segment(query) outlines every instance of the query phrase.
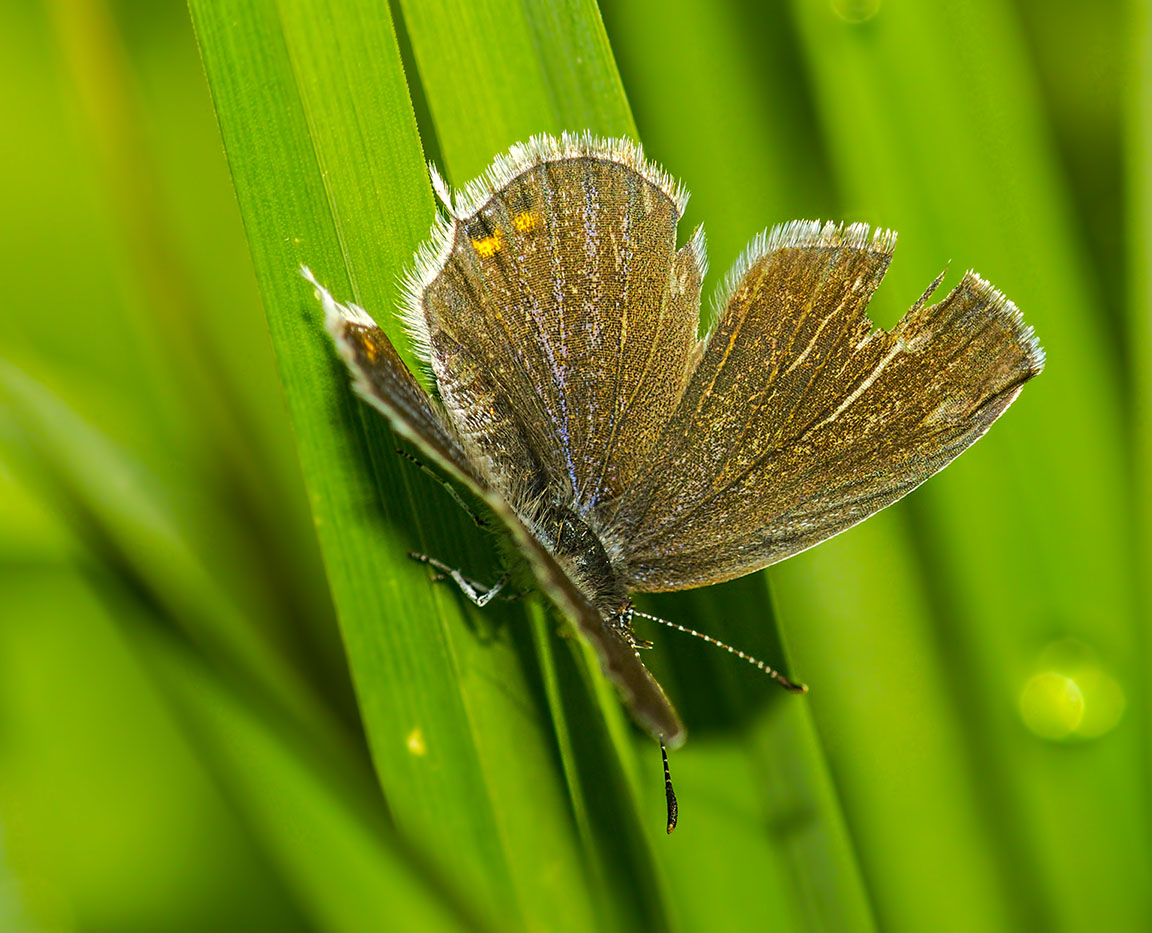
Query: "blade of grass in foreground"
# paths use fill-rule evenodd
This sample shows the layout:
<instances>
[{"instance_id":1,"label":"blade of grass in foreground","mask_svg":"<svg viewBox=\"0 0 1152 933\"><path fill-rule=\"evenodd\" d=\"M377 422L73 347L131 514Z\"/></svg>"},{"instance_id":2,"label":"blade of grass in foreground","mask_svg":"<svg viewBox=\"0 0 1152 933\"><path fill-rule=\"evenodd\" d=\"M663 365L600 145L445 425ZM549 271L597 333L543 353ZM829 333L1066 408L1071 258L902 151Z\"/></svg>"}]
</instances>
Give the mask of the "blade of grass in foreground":
<instances>
[{"instance_id":1,"label":"blade of grass in foreground","mask_svg":"<svg viewBox=\"0 0 1152 933\"><path fill-rule=\"evenodd\" d=\"M412 358L393 319L397 275L431 225L431 195L387 7L347 3L233 3L193 0L192 11L267 313L328 574L377 771L401 835L429 852L453 887L495 925L586 929L586 883L567 802L561 791L548 723L541 720L519 658L505 631L480 638L491 623L474 620L450 591L430 586L425 571L405 557L408 549L421 549L482 573L488 550L438 488L390 452L393 441L377 414L356 402L321 330L318 308L297 272L304 262L340 297L351 297L375 313L410 362ZM577 905L557 912L559 902Z\"/></svg>"},{"instance_id":2,"label":"blade of grass in foreground","mask_svg":"<svg viewBox=\"0 0 1152 933\"><path fill-rule=\"evenodd\" d=\"M9 461L46 489L58 512L74 525L92 552L85 557L117 624L143 654L143 665L206 752L203 760L236 802L271 859L292 882L309 913L326 929L356 931L370 917L442 917L449 928L458 926L456 914L439 903L443 895L434 882L408 865L414 855L398 846L371 776L340 726L322 713L300 716L301 700L286 691L275 665L253 663L254 648L241 636L253 627L213 588L159 506L143 492L142 472L38 386L0 366L0 433ZM196 613L202 613L234 636L229 640L205 626ZM60 468L68 464L83 465L83 482ZM103 497L115 502L115 509L100 511Z\"/></svg>"},{"instance_id":3,"label":"blade of grass in foreground","mask_svg":"<svg viewBox=\"0 0 1152 933\"><path fill-rule=\"evenodd\" d=\"M44 497L106 560L118 562L165 610L205 655L240 672L256 689L274 701L294 720L316 732L333 732L335 724L308 686L259 627L242 612L225 589L219 586L162 502L149 475L46 390L15 367L0 360L0 438L30 483L43 489Z\"/></svg>"},{"instance_id":4,"label":"blade of grass in foreground","mask_svg":"<svg viewBox=\"0 0 1152 933\"><path fill-rule=\"evenodd\" d=\"M404 20L449 180L460 185L481 172L497 154L537 133L587 128L604 135L636 135L595 4L579 1L528 7L512 3L400 2ZM601 914L623 928L661 928L670 924L667 896L645 839L662 825L658 816L638 812L635 772L617 698L598 693L598 670L589 681L589 658L581 653L576 664L550 631L554 623L535 606L529 622L557 732L569 793L597 885ZM644 788L658 795L657 755L649 759ZM471 74L484 75L484 81L461 80Z\"/></svg>"},{"instance_id":5,"label":"blade of grass in foreground","mask_svg":"<svg viewBox=\"0 0 1152 933\"><path fill-rule=\"evenodd\" d=\"M273 722L173 644L156 637L139 639L149 669L205 752L205 760L216 771L320 929L356 933L365 929L432 930L476 929L476 920L457 913L433 876L419 870L422 860L399 844L388 827L382 825L374 787L355 780L360 776L339 772L332 763Z\"/></svg>"},{"instance_id":6,"label":"blade of grass in foreground","mask_svg":"<svg viewBox=\"0 0 1152 933\"><path fill-rule=\"evenodd\" d=\"M210 763L202 761L158 694L130 635L141 618L139 592L118 584L96 555L72 541L68 554L21 556L9 551L0 565L0 653L6 670L0 684L5 725L0 742L0 811L6 849L31 915L26 925L0 925L5 932L61 930L61 905L66 903L67 929L150 930L264 929L292 933L314 930L301 917L301 904L239 814L218 791ZM360 783L372 787L371 775L360 766Z\"/></svg>"}]
</instances>

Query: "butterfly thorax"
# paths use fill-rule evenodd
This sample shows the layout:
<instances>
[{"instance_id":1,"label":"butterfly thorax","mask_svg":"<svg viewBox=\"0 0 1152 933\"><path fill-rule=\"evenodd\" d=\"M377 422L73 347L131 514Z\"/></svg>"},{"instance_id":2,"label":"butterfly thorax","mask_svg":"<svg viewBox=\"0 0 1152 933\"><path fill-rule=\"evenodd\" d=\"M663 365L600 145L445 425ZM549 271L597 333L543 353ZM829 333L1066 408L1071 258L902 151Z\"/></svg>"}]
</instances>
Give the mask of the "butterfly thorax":
<instances>
[{"instance_id":1,"label":"butterfly thorax","mask_svg":"<svg viewBox=\"0 0 1152 933\"><path fill-rule=\"evenodd\" d=\"M590 524L573 509L557 501L538 506L531 516L523 516L534 534L557 559L589 600L605 618L613 618L624 612L629 604L627 589L619 574L614 569L600 537Z\"/></svg>"}]
</instances>

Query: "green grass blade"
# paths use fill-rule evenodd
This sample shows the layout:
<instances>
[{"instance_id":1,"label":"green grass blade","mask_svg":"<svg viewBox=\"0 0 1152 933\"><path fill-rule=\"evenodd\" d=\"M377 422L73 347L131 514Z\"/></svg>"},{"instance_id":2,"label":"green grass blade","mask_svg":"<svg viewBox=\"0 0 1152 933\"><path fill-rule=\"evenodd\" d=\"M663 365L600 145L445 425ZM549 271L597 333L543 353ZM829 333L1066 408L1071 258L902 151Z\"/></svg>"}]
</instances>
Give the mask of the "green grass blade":
<instances>
[{"instance_id":1,"label":"green grass blade","mask_svg":"<svg viewBox=\"0 0 1152 933\"><path fill-rule=\"evenodd\" d=\"M1134 0L1126 5L1128 37L1126 120L1127 245L1127 330L1132 364L1133 450L1137 530L1134 559L1143 626L1143 667L1146 672L1152 659L1152 509L1152 175L1148 172L1152 161L1152 4L1145 0ZM1147 711L1152 705L1152 686L1143 684L1145 775L1152 774L1152 743L1148 743ZM1152 911L1146 896L1139 914L1147 917Z\"/></svg>"},{"instance_id":2,"label":"green grass blade","mask_svg":"<svg viewBox=\"0 0 1152 933\"><path fill-rule=\"evenodd\" d=\"M399 1L446 168L455 184L463 184L481 173L498 153L536 133L590 129L599 134L635 136L635 127L596 5L590 0L561 0L555 3L512 3L492 0L470 3L443 1L428 3Z\"/></svg>"},{"instance_id":3,"label":"green grass blade","mask_svg":"<svg viewBox=\"0 0 1152 933\"><path fill-rule=\"evenodd\" d=\"M884 925L918 928L945 913L961 927L1123 924L1147 878L1140 738L1135 709L1119 723L1113 687L1136 703L1136 628L1126 550L1130 537L1115 362L1100 335L1098 306L1048 147L1047 133L1008 3L886 5L867 23L847 23L827 5L798 0L793 6L849 217L897 227L904 236L878 305L881 322L889 325L949 258L977 268L1017 301L1048 351L1049 367L987 438L904 507L782 568L778 576L791 642L808 670L834 681L836 695L814 703ZM1067 745L1032 734L1019 717L1020 696L1052 665L1084 680L1085 733ZM918 883L928 856L938 865L936 888ZM1113 842L1102 850L1083 843L1102 834Z\"/></svg>"},{"instance_id":4,"label":"green grass blade","mask_svg":"<svg viewBox=\"0 0 1152 933\"><path fill-rule=\"evenodd\" d=\"M320 733L334 727L318 698L281 653L277 644L235 604L230 594L217 584L164 502L155 479L39 385L16 368L0 360L0 439L15 467L52 502L56 510L91 547L95 557L131 576L169 615L205 655L231 667L303 725Z\"/></svg>"},{"instance_id":5,"label":"green grass blade","mask_svg":"<svg viewBox=\"0 0 1152 933\"><path fill-rule=\"evenodd\" d=\"M430 586L425 571L406 558L408 548L426 550L481 575L493 564L487 548L436 486L389 452L393 441L377 415L353 399L320 326L319 310L296 270L306 262L333 291L371 308L406 354L393 318L397 276L430 226L434 208L388 11L352 3L246 4L195 1L192 10L281 370L320 540L377 771L403 837L421 840L451 872L459 891L504 926L587 926L580 910L556 914L556 904L586 887L571 817L558 777L550 733L507 631L463 608L452 592Z\"/></svg>"},{"instance_id":6,"label":"green grass blade","mask_svg":"<svg viewBox=\"0 0 1152 933\"><path fill-rule=\"evenodd\" d=\"M319 929L357 933L367 928L426 930L477 929L477 920L459 912L435 875L421 870L425 859L403 847L384 823L375 786L344 770L267 716L179 649L161 638L142 638L143 653L150 670L205 753L204 757L238 805Z\"/></svg>"},{"instance_id":7,"label":"green grass blade","mask_svg":"<svg viewBox=\"0 0 1152 933\"><path fill-rule=\"evenodd\" d=\"M181 488L182 523L213 575L254 616L271 622L288 645L316 636L329 671L339 647L322 577L263 321L238 319L236 308L251 307L254 291L250 268L233 259L242 240L219 148L200 158L215 127L189 25L167 9L148 22L158 34L175 21L177 37L150 35L151 42L172 47L151 56L137 31L122 25L132 15L107 4L58 0L35 10L51 27L59 55L46 57L41 69L62 68L79 115L80 142L88 147L69 170L34 167L54 179L63 174L95 186L106 211L86 222L68 221L73 236L93 235L84 228L94 225L109 241L110 256L66 263L88 287L79 301L71 300L56 280L43 290L41 300L56 306L47 335L25 315L13 315L14 344L31 343L28 365L54 385L63 384L66 402L123 441L121 419L136 429L127 446L167 485ZM203 289L193 270L210 255L210 285ZM52 184L49 189L74 212L76 199ZM105 392L115 398L115 409L92 404ZM234 288L228 260L239 266L242 288ZM184 227L190 220L213 232L188 235ZM197 172L206 167L215 171L204 179ZM53 210L42 200L34 212ZM38 220L48 228L59 220Z\"/></svg>"},{"instance_id":8,"label":"green grass blade","mask_svg":"<svg viewBox=\"0 0 1152 933\"><path fill-rule=\"evenodd\" d=\"M462 3L402 3L404 21L449 180L460 185L481 172L498 153L536 133L588 129L603 135L636 135L595 4L582 1L525 6L506 2ZM567 780L581 834L596 880L603 921L631 927L661 928L669 923L666 895L647 838L661 833L662 820L655 812L637 810L636 767L626 732L619 728L619 701L600 691L599 674L578 677L566 648L558 653L556 637L545 637L538 616L533 625ZM650 753L644 790L660 801L658 757ZM587 675L589 659L580 652L576 663Z\"/></svg>"},{"instance_id":9,"label":"green grass blade","mask_svg":"<svg viewBox=\"0 0 1152 933\"><path fill-rule=\"evenodd\" d=\"M256 827L264 847L322 929L358 931L368 918L410 919L453 930L466 924L434 875L417 873L412 866L427 860L397 845L374 783L340 727L301 688L274 653L250 639L255 628L217 592L163 510L142 491L141 473L38 387L0 365L0 399L6 416L0 431L8 456L58 500L57 511L69 516L94 549L89 559L105 575L123 574L103 587L122 629L141 640L145 668L174 703L194 738L207 750L204 759L237 800L248 823ZM150 606L163 608L193 642L141 628L139 592L147 592ZM54 475L66 464L81 465L84 475ZM101 509L103 496L109 496L114 507Z\"/></svg>"},{"instance_id":10,"label":"green grass blade","mask_svg":"<svg viewBox=\"0 0 1152 933\"><path fill-rule=\"evenodd\" d=\"M833 201L818 137L795 78L799 62L785 11L769 5L751 12L744 4L613 2L604 5L606 19L644 138L652 153L684 180L692 194L686 222L705 224L711 270L704 291L712 294L753 235L767 226L798 217L826 216ZM756 891L759 910L773 913L773 923L842 930L871 930L873 923L868 896L810 714L825 685L812 671L804 670L815 691L805 698L776 696L778 689L697 643L675 643L674 670L687 703L705 720L680 758L691 759L696 748L729 722L740 727L742 755L707 749L714 784L757 808L747 815L762 836L761 848L716 844L715 870L731 878L735 891ZM782 664L782 650L763 577L660 601L656 612L714 635L774 664ZM786 873L776 900L759 894L773 871ZM677 890L692 883L691 865L675 866ZM734 918L748 905L735 893L726 902ZM662 642L679 638L675 634L657 633Z\"/></svg>"},{"instance_id":11,"label":"green grass blade","mask_svg":"<svg viewBox=\"0 0 1152 933\"><path fill-rule=\"evenodd\" d=\"M271 929L288 933L316 928L302 922L300 905L260 843L219 791L210 765L206 768L160 696L131 635L140 624L157 625L157 616L142 611L140 595L109 575L89 554L78 559L28 558L21 564L10 558L0 568L0 656L5 657L5 674L0 683L5 726L0 743L0 810L5 846L30 915L28 927L1 925L2 930L163 929L184 933L210 929ZM361 764L360 782L371 787L371 778Z\"/></svg>"}]
</instances>

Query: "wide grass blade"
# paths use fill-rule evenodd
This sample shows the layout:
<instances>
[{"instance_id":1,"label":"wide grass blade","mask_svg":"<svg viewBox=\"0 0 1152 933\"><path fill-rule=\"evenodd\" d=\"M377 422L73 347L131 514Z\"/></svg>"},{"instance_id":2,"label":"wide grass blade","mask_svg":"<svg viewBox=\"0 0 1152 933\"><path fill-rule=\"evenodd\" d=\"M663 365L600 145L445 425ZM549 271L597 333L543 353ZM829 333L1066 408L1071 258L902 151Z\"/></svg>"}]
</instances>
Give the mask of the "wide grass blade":
<instances>
[{"instance_id":1,"label":"wide grass blade","mask_svg":"<svg viewBox=\"0 0 1152 933\"><path fill-rule=\"evenodd\" d=\"M435 132L448 179L459 186L484 169L496 154L536 133L588 129L603 135L634 135L633 123L594 3L580 1L526 6L504 2L460 3L402 3L404 22L433 124L425 132ZM595 661L577 651L575 670L568 649L557 652L558 641L536 608L531 626L560 745L560 752L580 834L594 878L603 917L623 928L662 928L670 923L666 894L646 839L663 826L656 814L642 816L637 807L636 769L617 700L604 687ZM648 759L645 787L659 800L658 754ZM469 74L482 76L477 82L462 78Z\"/></svg>"},{"instance_id":2,"label":"wide grass blade","mask_svg":"<svg viewBox=\"0 0 1152 933\"><path fill-rule=\"evenodd\" d=\"M250 4L197 1L191 6L278 358L329 577L377 770L400 833L433 851L458 891L500 926L588 927L590 921L580 908L556 914L555 904L587 886L570 814L558 775L549 723L541 720L533 689L508 631L464 609L452 592L430 585L426 572L405 557L409 548L430 552L480 577L492 568L490 550L438 487L391 453L392 439L379 416L354 400L322 329L318 306L297 271L304 262L340 297L354 299L374 312L406 355L407 349L393 318L398 273L430 226L434 208L387 7L350 3Z\"/></svg>"}]
</instances>

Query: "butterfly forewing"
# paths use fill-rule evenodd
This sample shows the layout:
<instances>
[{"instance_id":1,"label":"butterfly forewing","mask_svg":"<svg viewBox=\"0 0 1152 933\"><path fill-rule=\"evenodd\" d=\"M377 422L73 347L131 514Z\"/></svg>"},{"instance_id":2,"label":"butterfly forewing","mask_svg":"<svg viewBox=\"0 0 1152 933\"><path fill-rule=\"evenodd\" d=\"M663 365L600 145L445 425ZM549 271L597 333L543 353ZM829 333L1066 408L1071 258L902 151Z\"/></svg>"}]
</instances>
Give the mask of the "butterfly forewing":
<instances>
[{"instance_id":1,"label":"butterfly forewing","mask_svg":"<svg viewBox=\"0 0 1152 933\"><path fill-rule=\"evenodd\" d=\"M385 333L361 307L338 303L327 290L319 284L309 269L304 268L301 273L314 287L324 310L326 328L353 378L353 386L358 395L386 415L397 432L418 445L434 462L471 487L478 488L483 484L467 453L446 423L442 413L408 369Z\"/></svg>"},{"instance_id":2,"label":"butterfly forewing","mask_svg":"<svg viewBox=\"0 0 1152 933\"><path fill-rule=\"evenodd\" d=\"M612 516L624 552L628 585L646 591L688 588L734 578L781 560L850 527L914 489L980 437L1042 365L1042 355L1014 307L978 277L969 273L951 294L933 307L918 303L890 333L874 329L864 311L889 262L893 237L884 233L869 239L865 227L839 228L797 224L781 229L751 254L679 406L645 472L627 492Z\"/></svg>"},{"instance_id":3,"label":"butterfly forewing","mask_svg":"<svg viewBox=\"0 0 1152 933\"><path fill-rule=\"evenodd\" d=\"M681 207L674 194L628 165L590 156L578 156L531 165L496 192L472 214L453 223L450 249L420 298L436 379L455 422L469 422L478 448L506 445L501 432L517 432L556 489L565 490L579 511L620 494L655 443L684 386L697 326L702 253L698 239L676 252L675 233ZM465 373L483 372L505 401L491 419L476 418L456 361L466 359Z\"/></svg>"}]
</instances>

